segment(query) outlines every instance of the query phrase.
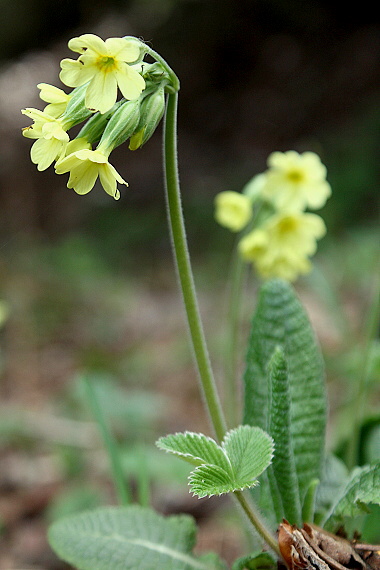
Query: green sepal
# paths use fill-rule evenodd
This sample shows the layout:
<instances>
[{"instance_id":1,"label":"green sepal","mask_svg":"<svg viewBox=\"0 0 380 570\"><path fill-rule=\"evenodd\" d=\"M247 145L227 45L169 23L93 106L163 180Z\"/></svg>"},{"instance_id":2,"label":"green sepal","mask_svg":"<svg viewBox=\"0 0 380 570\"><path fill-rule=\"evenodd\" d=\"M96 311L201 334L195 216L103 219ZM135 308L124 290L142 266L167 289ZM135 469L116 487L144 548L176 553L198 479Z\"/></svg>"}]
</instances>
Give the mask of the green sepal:
<instances>
[{"instance_id":1,"label":"green sepal","mask_svg":"<svg viewBox=\"0 0 380 570\"><path fill-rule=\"evenodd\" d=\"M88 109L85 105L85 97L88 85L88 83L76 88L71 92L69 100L65 111L60 118L67 129L79 124L89 118L94 112Z\"/></svg>"},{"instance_id":2,"label":"green sepal","mask_svg":"<svg viewBox=\"0 0 380 570\"><path fill-rule=\"evenodd\" d=\"M139 99L128 101L124 101L111 116L105 128L99 143L99 148L105 149L107 152L111 152L115 148L123 143L135 133L140 120L140 114L141 96Z\"/></svg>"},{"instance_id":3,"label":"green sepal","mask_svg":"<svg viewBox=\"0 0 380 570\"><path fill-rule=\"evenodd\" d=\"M110 110L103 114L96 112L93 116L88 119L81 129L76 138L85 138L90 144L94 144L99 142L109 121L111 117L125 101L125 98L115 103L115 104Z\"/></svg>"},{"instance_id":4,"label":"green sepal","mask_svg":"<svg viewBox=\"0 0 380 570\"><path fill-rule=\"evenodd\" d=\"M141 104L140 117L139 123L134 134L133 135L130 140L129 149L134 150L138 149L150 139L154 133L162 118L165 110L165 99L164 86L156 90L152 93L144 98Z\"/></svg>"}]
</instances>

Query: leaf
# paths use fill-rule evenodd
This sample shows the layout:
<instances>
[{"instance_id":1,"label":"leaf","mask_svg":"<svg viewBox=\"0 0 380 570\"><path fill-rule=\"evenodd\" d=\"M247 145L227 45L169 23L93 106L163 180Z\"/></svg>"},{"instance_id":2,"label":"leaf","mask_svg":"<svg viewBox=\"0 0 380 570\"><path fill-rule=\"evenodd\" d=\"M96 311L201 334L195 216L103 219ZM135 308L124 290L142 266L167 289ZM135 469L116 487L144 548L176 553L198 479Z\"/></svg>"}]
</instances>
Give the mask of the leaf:
<instances>
[{"instance_id":1,"label":"leaf","mask_svg":"<svg viewBox=\"0 0 380 570\"><path fill-rule=\"evenodd\" d=\"M178 433L159 438L156 444L160 449L174 454L194 465L211 464L219 465L227 471L231 468L225 454L220 446L213 439L202 434L190 432Z\"/></svg>"},{"instance_id":2,"label":"leaf","mask_svg":"<svg viewBox=\"0 0 380 570\"><path fill-rule=\"evenodd\" d=\"M369 512L367 505L371 503L380 505L380 463L355 469L350 480L337 499L324 521L324 526L330 529L343 520L344 517L354 517Z\"/></svg>"},{"instance_id":3,"label":"leaf","mask_svg":"<svg viewBox=\"0 0 380 570\"><path fill-rule=\"evenodd\" d=\"M292 524L300 525L302 521L298 481L292 444L291 427L291 405L287 367L282 348L277 346L268 365L269 393L268 426L268 430L274 439L275 449L274 457L269 472L269 480L271 485L276 485L273 495L279 495L283 509L283 516Z\"/></svg>"},{"instance_id":4,"label":"leaf","mask_svg":"<svg viewBox=\"0 0 380 570\"><path fill-rule=\"evenodd\" d=\"M238 482L257 478L268 466L271 462L273 455L273 442L266 432L259 428L246 425L243 425L229 431L223 439L222 445L229 459L233 469L235 480Z\"/></svg>"},{"instance_id":5,"label":"leaf","mask_svg":"<svg viewBox=\"0 0 380 570\"><path fill-rule=\"evenodd\" d=\"M247 364L244 377L245 389L245 400L244 423L267 429L269 408L268 366L272 355L278 345L283 349L288 369L290 404L291 437L300 495L302 500L310 481L320 477L321 465L323 460L326 416L326 399L322 358L307 316L291 285L279 279L267 281L261 288L258 303L253 320L247 355Z\"/></svg>"},{"instance_id":6,"label":"leaf","mask_svg":"<svg viewBox=\"0 0 380 570\"><path fill-rule=\"evenodd\" d=\"M329 511L336 500L342 493L342 489L344 489L349 479L349 473L347 467L339 458L332 454L328 454L325 459L321 479L321 481L316 494L316 515L315 522L319 524L324 515Z\"/></svg>"},{"instance_id":7,"label":"leaf","mask_svg":"<svg viewBox=\"0 0 380 570\"><path fill-rule=\"evenodd\" d=\"M189 479L192 492L200 497L218 495L255 486L257 482L257 478L270 464L273 454L273 440L260 428L249 426L240 426L227 432L220 446L212 439L203 435L189 432L173 434L159 439L157 443L158 447L182 458L196 466Z\"/></svg>"},{"instance_id":8,"label":"leaf","mask_svg":"<svg viewBox=\"0 0 380 570\"><path fill-rule=\"evenodd\" d=\"M189 478L189 482L192 493L196 495L200 498L207 496L219 495L237 490L235 483L229 474L217 465L206 465L206 464L197 467L191 474ZM253 486L251 481L247 486ZM254 485L257 482L253 482Z\"/></svg>"},{"instance_id":9,"label":"leaf","mask_svg":"<svg viewBox=\"0 0 380 570\"><path fill-rule=\"evenodd\" d=\"M232 566L232 570L277 570L277 562L269 553L265 552L255 552L251 554L240 558L235 561Z\"/></svg>"},{"instance_id":10,"label":"leaf","mask_svg":"<svg viewBox=\"0 0 380 570\"><path fill-rule=\"evenodd\" d=\"M48 533L49 543L59 557L74 566L79 570L142 570L213 570L224 567L221 563L202 561L192 556L191 552L195 542L196 528L193 519L186 515L164 517L150 509L135 505L127 507L105 507L61 519L51 526Z\"/></svg>"}]
</instances>

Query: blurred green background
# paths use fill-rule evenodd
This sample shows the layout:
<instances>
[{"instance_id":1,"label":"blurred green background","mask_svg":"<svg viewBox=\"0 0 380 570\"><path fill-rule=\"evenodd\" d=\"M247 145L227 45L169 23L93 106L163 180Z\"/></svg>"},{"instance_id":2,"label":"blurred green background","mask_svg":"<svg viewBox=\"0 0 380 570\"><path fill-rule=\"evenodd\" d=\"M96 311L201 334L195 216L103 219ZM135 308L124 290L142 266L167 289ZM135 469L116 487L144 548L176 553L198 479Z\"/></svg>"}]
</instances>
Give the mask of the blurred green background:
<instances>
[{"instance_id":1,"label":"blurred green background","mask_svg":"<svg viewBox=\"0 0 380 570\"><path fill-rule=\"evenodd\" d=\"M143 472L154 483L151 489L153 504L163 512L187 510L203 524L200 548L218 548L228 560L240 554L241 537L227 516L207 525L216 503L191 500L186 491L186 471L154 451L154 440L165 432L187 429L209 431L201 408L171 256L163 191L160 131L138 152L120 146L112 155L112 163L129 183L116 203L98 186L85 198L66 188L66 176L56 176L52 168L39 174L29 158L30 142L21 136L21 128L29 123L19 110L25 107L43 107L35 84L43 82L59 85L59 60L72 56L66 41L82 33L95 33L102 37L135 35L147 41L169 62L181 80L179 111L179 158L187 231L212 358L219 378L223 352L223 326L225 315L225 289L233 237L213 221L213 198L219 190L239 190L254 175L265 169L267 156L274 150L316 151L326 165L334 194L322 211L329 233L320 245L314 274L296 284L321 341L327 364L331 409L330 446L339 445L347 434L349 418L339 411L353 401L365 321L370 313L373 276L378 273L379 225L380 27L375 4L368 1L350 5L324 0L127 0L102 1L0 0L0 298L5 304L0 340L0 568L40 568L51 570L68 567L58 562L46 544L45 530L49 520L65 512L115 500L105 455L81 391L80 375L84 370L91 373L123 452L126 472L133 485ZM370 431L372 458L379 455L379 350L374 357L369 410L377 436ZM243 327L246 332L254 303L255 283L248 292Z\"/></svg>"}]
</instances>

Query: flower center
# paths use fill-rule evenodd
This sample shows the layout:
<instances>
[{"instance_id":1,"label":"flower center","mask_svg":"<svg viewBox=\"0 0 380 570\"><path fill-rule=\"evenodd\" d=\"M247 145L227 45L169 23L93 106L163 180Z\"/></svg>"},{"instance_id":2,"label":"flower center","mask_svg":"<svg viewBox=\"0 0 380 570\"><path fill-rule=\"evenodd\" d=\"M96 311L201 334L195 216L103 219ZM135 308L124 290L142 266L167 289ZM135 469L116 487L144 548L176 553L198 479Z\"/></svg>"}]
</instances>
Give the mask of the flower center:
<instances>
[{"instance_id":1,"label":"flower center","mask_svg":"<svg viewBox=\"0 0 380 570\"><path fill-rule=\"evenodd\" d=\"M110 56L99 56L96 62L96 65L99 69L101 71L104 73L111 72L115 70L117 66L116 61L115 63L115 58Z\"/></svg>"},{"instance_id":2,"label":"flower center","mask_svg":"<svg viewBox=\"0 0 380 570\"><path fill-rule=\"evenodd\" d=\"M293 233L297 228L297 220L291 216L287 216L282 219L278 224L278 233L281 235L285 235L291 233Z\"/></svg>"},{"instance_id":3,"label":"flower center","mask_svg":"<svg viewBox=\"0 0 380 570\"><path fill-rule=\"evenodd\" d=\"M289 172L288 170L287 176L288 180L293 183L298 183L302 181L304 177L302 172L298 170L290 170Z\"/></svg>"}]
</instances>

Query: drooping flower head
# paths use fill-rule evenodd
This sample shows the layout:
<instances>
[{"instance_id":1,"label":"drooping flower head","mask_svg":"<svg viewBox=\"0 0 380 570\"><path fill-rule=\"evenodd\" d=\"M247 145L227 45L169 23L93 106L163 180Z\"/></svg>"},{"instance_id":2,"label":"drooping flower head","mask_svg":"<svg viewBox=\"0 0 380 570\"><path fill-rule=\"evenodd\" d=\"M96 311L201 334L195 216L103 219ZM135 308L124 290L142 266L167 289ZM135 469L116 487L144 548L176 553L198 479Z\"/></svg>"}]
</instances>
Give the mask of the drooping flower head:
<instances>
[{"instance_id":1,"label":"drooping flower head","mask_svg":"<svg viewBox=\"0 0 380 570\"><path fill-rule=\"evenodd\" d=\"M302 210L306 208L317 209L322 207L331 193L331 188L326 179L326 168L322 163L318 155L312 152L305 152L300 154L293 150L285 152L273 152L268 158L268 169L264 174L265 178L261 189L263 197L272 203L278 211Z\"/></svg>"},{"instance_id":2,"label":"drooping flower head","mask_svg":"<svg viewBox=\"0 0 380 570\"><path fill-rule=\"evenodd\" d=\"M245 195L232 191L224 191L217 194L215 198L215 220L221 225L235 232L242 230L248 223L252 216L252 204L250 198Z\"/></svg>"},{"instance_id":3,"label":"drooping flower head","mask_svg":"<svg viewBox=\"0 0 380 570\"><path fill-rule=\"evenodd\" d=\"M98 177L106 193L116 199L120 199L120 193L117 187L117 182L128 186L127 182L123 179L113 166L108 161L108 156L100 150L92 150L86 148L73 152L56 163L55 168L56 174L70 173L69 180L67 186L74 189L76 193L82 195L86 194L92 190Z\"/></svg>"},{"instance_id":4,"label":"drooping flower head","mask_svg":"<svg viewBox=\"0 0 380 570\"><path fill-rule=\"evenodd\" d=\"M310 271L311 267L308 257L314 254L317 248L316 241L325 235L326 230L325 225L321 217L315 214L296 212L291 213L280 213L272 216L258 228L243 237L239 243L239 251L245 260L254 263L260 275L265 278L278 277L291 281L295 280L299 274L304 274Z\"/></svg>"},{"instance_id":5,"label":"drooping flower head","mask_svg":"<svg viewBox=\"0 0 380 570\"><path fill-rule=\"evenodd\" d=\"M87 108L104 113L116 103L118 87L125 99L132 100L138 98L145 87L145 81L138 71L140 65L129 65L139 63L143 44L134 38L111 38L104 40L93 34L84 34L69 41L68 45L71 50L81 54L77 60L67 59L62 60L60 78L63 83L71 87L76 87L88 83L85 100Z\"/></svg>"}]
</instances>

